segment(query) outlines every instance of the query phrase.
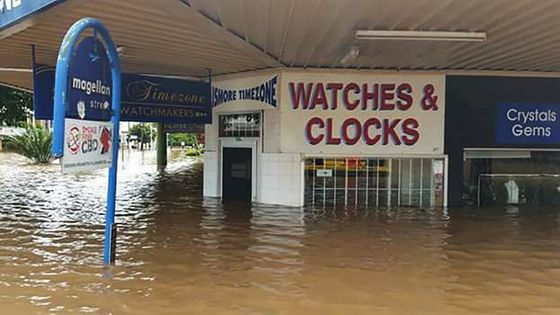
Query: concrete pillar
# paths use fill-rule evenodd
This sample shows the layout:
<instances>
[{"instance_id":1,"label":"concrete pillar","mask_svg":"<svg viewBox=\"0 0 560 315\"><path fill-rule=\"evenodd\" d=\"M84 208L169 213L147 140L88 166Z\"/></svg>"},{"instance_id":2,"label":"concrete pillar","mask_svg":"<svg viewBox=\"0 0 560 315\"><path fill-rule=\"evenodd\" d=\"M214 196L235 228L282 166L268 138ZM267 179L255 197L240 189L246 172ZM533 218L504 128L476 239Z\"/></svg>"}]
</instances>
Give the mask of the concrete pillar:
<instances>
[{"instance_id":1,"label":"concrete pillar","mask_svg":"<svg viewBox=\"0 0 560 315\"><path fill-rule=\"evenodd\" d=\"M162 123L158 123L157 126L157 164L159 168L165 168L167 164L167 134L164 132Z\"/></svg>"}]
</instances>

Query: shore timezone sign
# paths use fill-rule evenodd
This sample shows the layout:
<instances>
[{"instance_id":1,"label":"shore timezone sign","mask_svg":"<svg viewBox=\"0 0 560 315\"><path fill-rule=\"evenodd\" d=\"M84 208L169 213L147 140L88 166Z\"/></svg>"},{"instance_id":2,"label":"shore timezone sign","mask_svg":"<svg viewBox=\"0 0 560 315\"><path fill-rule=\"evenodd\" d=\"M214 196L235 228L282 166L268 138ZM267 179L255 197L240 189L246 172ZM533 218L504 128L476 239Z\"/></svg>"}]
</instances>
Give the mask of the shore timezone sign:
<instances>
[{"instance_id":1,"label":"shore timezone sign","mask_svg":"<svg viewBox=\"0 0 560 315\"><path fill-rule=\"evenodd\" d=\"M121 92L121 74L118 54L108 31L100 21L90 18L85 18L76 22L67 32L62 42L57 61L55 77L53 128L53 155L61 159L63 172L91 170L102 167L109 167L104 253L103 261L106 266L115 262L115 239L116 227L114 223L117 176ZM93 30L93 36L85 36L85 31L89 29Z\"/></svg>"}]
</instances>

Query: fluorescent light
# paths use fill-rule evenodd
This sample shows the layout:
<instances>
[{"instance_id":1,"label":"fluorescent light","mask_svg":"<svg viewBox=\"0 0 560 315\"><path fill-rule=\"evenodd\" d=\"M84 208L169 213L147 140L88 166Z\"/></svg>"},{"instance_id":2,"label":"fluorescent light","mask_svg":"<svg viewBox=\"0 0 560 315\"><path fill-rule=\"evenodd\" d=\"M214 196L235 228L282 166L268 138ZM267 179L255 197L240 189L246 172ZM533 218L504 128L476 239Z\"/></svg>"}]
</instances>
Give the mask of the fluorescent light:
<instances>
[{"instance_id":1,"label":"fluorescent light","mask_svg":"<svg viewBox=\"0 0 560 315\"><path fill-rule=\"evenodd\" d=\"M486 41L487 37L486 32L462 32L440 31L406 31L372 30L356 30L356 39L363 40L413 40L436 41L468 41L481 42Z\"/></svg>"}]
</instances>

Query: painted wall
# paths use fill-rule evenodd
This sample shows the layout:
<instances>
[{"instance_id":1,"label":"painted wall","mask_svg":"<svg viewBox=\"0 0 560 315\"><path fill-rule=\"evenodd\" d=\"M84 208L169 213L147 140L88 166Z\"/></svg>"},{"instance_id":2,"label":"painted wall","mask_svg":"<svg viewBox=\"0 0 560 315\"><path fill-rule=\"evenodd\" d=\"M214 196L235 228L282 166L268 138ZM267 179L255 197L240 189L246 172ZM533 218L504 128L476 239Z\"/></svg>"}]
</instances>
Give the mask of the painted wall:
<instances>
[{"instance_id":1,"label":"painted wall","mask_svg":"<svg viewBox=\"0 0 560 315\"><path fill-rule=\"evenodd\" d=\"M358 71L337 72L333 71L311 71L301 72L287 71L282 74L281 87L281 152L287 152L320 155L367 155L384 156L407 155L443 155L443 144L445 101L445 81L443 75L418 74L381 74L372 72Z\"/></svg>"},{"instance_id":2,"label":"painted wall","mask_svg":"<svg viewBox=\"0 0 560 315\"><path fill-rule=\"evenodd\" d=\"M221 197L220 177L221 169L220 170L221 148L218 133L218 118L220 114L250 112L261 111L263 133L257 145L256 164L257 171L255 178L257 184L255 201L264 203L297 206L303 205L303 163L300 154L280 154L280 140L281 130L279 102L280 74L272 72L250 73L240 77L227 77L219 79L214 82L213 97L216 104L213 110L213 124L206 126L206 148L204 172L204 196ZM276 92L274 100L262 94L259 88L263 83L270 82L276 77ZM234 140L240 142L251 141L250 138Z\"/></svg>"},{"instance_id":3,"label":"painted wall","mask_svg":"<svg viewBox=\"0 0 560 315\"><path fill-rule=\"evenodd\" d=\"M221 148L218 133L218 118L220 114L260 111L263 116L262 128L263 132L258 145L255 201L266 203L299 206L304 204L304 156L420 156L433 157L443 155L445 100L445 81L443 75L425 74L384 74L360 71L305 71L283 70L279 72L254 72L216 79L213 83L213 124L206 126L207 153L205 157L204 196L220 196L220 171ZM276 93L274 100L260 86L275 81Z\"/></svg>"},{"instance_id":4,"label":"painted wall","mask_svg":"<svg viewBox=\"0 0 560 315\"><path fill-rule=\"evenodd\" d=\"M553 108L560 110L560 79L553 78L513 77L447 76L446 81L448 110L446 111L445 126L445 151L449 158L449 176L448 193L450 206L460 206L463 187L463 148L560 148L560 143L555 144L549 137L542 137L524 136L515 140L510 140L502 134L511 134L513 126L520 121L508 121L507 114L501 107L523 106L526 113L533 112L540 107L544 113ZM540 121L527 121L520 124L524 127L537 125L546 127L553 126L552 137L560 135L560 125L545 114ZM504 124L501 129L496 128L500 122Z\"/></svg>"}]
</instances>

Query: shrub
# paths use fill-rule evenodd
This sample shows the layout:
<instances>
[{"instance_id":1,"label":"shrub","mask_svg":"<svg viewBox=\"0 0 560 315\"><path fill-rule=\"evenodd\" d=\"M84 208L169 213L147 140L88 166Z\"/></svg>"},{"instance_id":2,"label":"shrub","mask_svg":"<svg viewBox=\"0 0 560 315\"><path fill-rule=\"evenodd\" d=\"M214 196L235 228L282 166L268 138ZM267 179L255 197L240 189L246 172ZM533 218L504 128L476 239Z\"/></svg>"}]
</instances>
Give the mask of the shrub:
<instances>
[{"instance_id":1,"label":"shrub","mask_svg":"<svg viewBox=\"0 0 560 315\"><path fill-rule=\"evenodd\" d=\"M195 148L187 148L185 151L186 156L196 157L201 155L201 153L199 149Z\"/></svg>"},{"instance_id":2,"label":"shrub","mask_svg":"<svg viewBox=\"0 0 560 315\"><path fill-rule=\"evenodd\" d=\"M22 135L7 137L7 148L16 153L24 156L31 160L35 164L47 164L52 162L53 157L51 149L52 145L52 133L47 129L34 126L27 126L25 131Z\"/></svg>"}]
</instances>

